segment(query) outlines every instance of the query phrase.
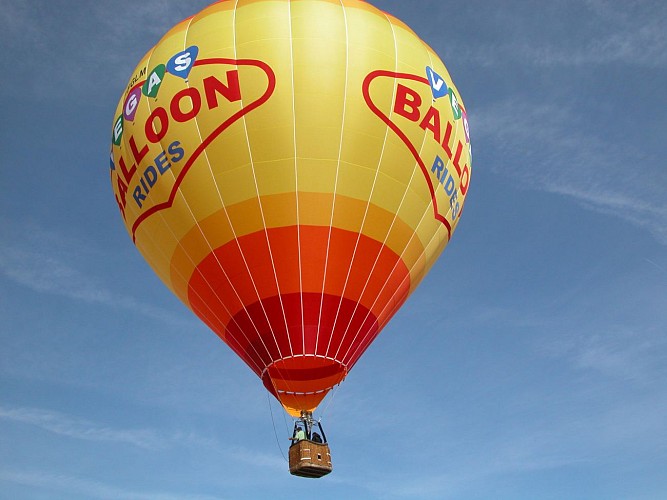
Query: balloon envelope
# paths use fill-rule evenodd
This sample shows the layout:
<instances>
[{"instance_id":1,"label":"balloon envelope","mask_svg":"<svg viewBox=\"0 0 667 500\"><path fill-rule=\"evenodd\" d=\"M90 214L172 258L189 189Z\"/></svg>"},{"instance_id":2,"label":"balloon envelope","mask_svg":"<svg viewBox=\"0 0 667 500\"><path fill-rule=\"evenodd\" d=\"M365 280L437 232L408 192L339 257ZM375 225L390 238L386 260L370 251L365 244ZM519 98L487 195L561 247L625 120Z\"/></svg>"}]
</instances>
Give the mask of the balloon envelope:
<instances>
[{"instance_id":1,"label":"balloon envelope","mask_svg":"<svg viewBox=\"0 0 667 500\"><path fill-rule=\"evenodd\" d=\"M315 408L330 389L342 380L424 276L448 242L458 222L471 179L471 151L467 117L461 98L440 58L401 21L359 0L241 0L217 2L171 29L141 60L119 102L112 129L111 181L118 206L132 240L162 281L260 377L266 387L292 414Z\"/></svg>"}]
</instances>

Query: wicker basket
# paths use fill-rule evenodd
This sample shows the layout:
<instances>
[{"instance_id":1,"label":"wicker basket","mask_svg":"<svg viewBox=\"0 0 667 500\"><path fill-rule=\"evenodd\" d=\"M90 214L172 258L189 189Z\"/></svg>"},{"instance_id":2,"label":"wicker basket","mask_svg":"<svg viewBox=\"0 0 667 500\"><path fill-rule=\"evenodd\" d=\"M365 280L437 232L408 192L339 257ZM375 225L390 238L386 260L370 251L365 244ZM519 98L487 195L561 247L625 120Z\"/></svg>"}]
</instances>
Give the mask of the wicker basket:
<instances>
[{"instance_id":1,"label":"wicker basket","mask_svg":"<svg viewBox=\"0 0 667 500\"><path fill-rule=\"evenodd\" d=\"M301 440L291 446L289 450L289 455L290 473L297 476L314 478L318 478L330 473L332 470L330 451L328 444L322 443L318 443L308 440Z\"/></svg>"}]
</instances>

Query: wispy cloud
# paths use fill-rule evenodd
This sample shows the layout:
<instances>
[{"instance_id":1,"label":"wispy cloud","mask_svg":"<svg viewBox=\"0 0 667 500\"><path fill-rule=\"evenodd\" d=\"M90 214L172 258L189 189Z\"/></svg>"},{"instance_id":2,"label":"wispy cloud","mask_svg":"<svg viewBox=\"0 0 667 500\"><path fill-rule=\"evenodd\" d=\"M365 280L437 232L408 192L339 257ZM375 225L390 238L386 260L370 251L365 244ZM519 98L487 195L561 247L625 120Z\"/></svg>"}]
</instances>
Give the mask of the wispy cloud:
<instances>
[{"instance_id":1,"label":"wispy cloud","mask_svg":"<svg viewBox=\"0 0 667 500\"><path fill-rule=\"evenodd\" d=\"M457 442L458 438L445 434L440 435L440 441L452 459L443 455L443 446L432 449L421 447L416 453L421 466L408 466L402 470L396 470L389 474L377 471L373 474L357 474L353 472L345 477L334 477L334 481L354 485L357 489L366 491L374 498L393 498L448 499L465 498L466 492L478 489L480 483L492 485L495 478L508 474L520 474L557 469L587 462L583 458L567 449L572 443L562 427L554 427L547 431L532 429L507 429L496 437L487 440L482 444Z\"/></svg>"},{"instance_id":2,"label":"wispy cloud","mask_svg":"<svg viewBox=\"0 0 667 500\"><path fill-rule=\"evenodd\" d=\"M141 449L144 457L177 456L185 450L196 450L197 454L220 463L239 465L240 470L248 470L242 463L254 470L260 467L271 474L285 474L286 466L285 460L275 453L268 453L264 442L260 448L253 448L240 444L224 443L212 436L205 436L193 431L172 431L156 428L124 428L48 409L0 405L0 422L5 429L11 429L9 424L31 426L53 434L59 438L92 442L93 449L95 443L103 444L106 451L109 444L125 445ZM14 471L5 469L0 471L0 490L2 482L15 483L37 488L80 495L86 498L177 499L203 500L218 497L174 492L153 492L129 491L92 480L46 471ZM238 486L240 479L232 475L215 479L234 487ZM262 484L265 478L254 478L255 484Z\"/></svg>"},{"instance_id":3,"label":"wispy cloud","mask_svg":"<svg viewBox=\"0 0 667 500\"><path fill-rule=\"evenodd\" d=\"M193 448L226 455L235 460L245 461L250 463L260 461L263 465L277 467L277 462L272 456L260 454L254 451L238 447L225 447L215 438L201 435L193 431L176 430L172 431L150 428L123 428L77 416L48 409L0 405L0 420L33 426L61 437L85 441L124 444L152 451L162 451L173 448Z\"/></svg>"},{"instance_id":4,"label":"wispy cloud","mask_svg":"<svg viewBox=\"0 0 667 500\"><path fill-rule=\"evenodd\" d=\"M474 64L489 67L502 66L513 63L538 67L558 67L569 68L613 64L625 64L637 67L661 68L667 66L667 9L663 2L627 2L623 3L595 0L566 8L561 1L546 7L542 4L534 4L525 9L521 15L509 20L500 7L495 13L494 25L504 27L503 36L491 43L472 43L468 40L455 45L448 43L449 50L462 59ZM552 18L547 27L542 20L546 15ZM489 11L488 15L493 16L494 11Z\"/></svg>"},{"instance_id":5,"label":"wispy cloud","mask_svg":"<svg viewBox=\"0 0 667 500\"><path fill-rule=\"evenodd\" d=\"M144 303L137 299L114 292L106 286L100 277L82 271L88 254L95 251L84 242L74 242L56 233L34 225L28 225L21 231L15 231L19 236L13 238L5 237L0 242L0 274L17 283L39 293L53 294L90 304L95 304L127 310L148 317L173 324L192 324L189 320L172 312Z\"/></svg>"},{"instance_id":6,"label":"wispy cloud","mask_svg":"<svg viewBox=\"0 0 667 500\"><path fill-rule=\"evenodd\" d=\"M22 485L52 492L55 498L62 495L66 498L70 495L82 496L86 498L124 500L219 500L223 497L216 497L208 495L190 494L185 492L179 493L171 493L156 491L135 491L124 489L95 480L69 475L33 470L5 470L0 472L0 482L10 483Z\"/></svg>"},{"instance_id":7,"label":"wispy cloud","mask_svg":"<svg viewBox=\"0 0 667 500\"><path fill-rule=\"evenodd\" d=\"M475 497L493 498L493 488L497 481L506 481L508 476L532 478L540 471L552 474L558 471L580 470L598 465L621 456L653 457L667 449L667 442L664 437L664 422L667 415L666 392L646 394L621 395L616 392L601 398L589 384L584 383L565 392L547 393L538 390L507 401L507 405L492 416L494 423L481 429L474 427L474 423L455 428L429 421L429 426L438 437L439 447L424 446L423 438L416 440L419 444L401 454L403 458L412 457L419 461L420 466L389 466L383 471L360 474L350 470L346 476L332 479L351 485L375 498L464 498L472 491Z\"/></svg>"},{"instance_id":8,"label":"wispy cloud","mask_svg":"<svg viewBox=\"0 0 667 500\"><path fill-rule=\"evenodd\" d=\"M497 173L511 177L524 187L572 197L588 209L617 216L649 231L662 243L667 244L667 199L664 195L665 172L654 167L659 161L646 158L642 151L633 150L633 144L617 144L603 139L582 125L578 116L565 105L546 103L535 104L521 100L508 99L492 107L474 113L471 118L476 136L482 141L492 145L501 153L491 168ZM628 189L627 168L626 158L643 158L642 176L632 176L632 189Z\"/></svg>"},{"instance_id":9,"label":"wispy cloud","mask_svg":"<svg viewBox=\"0 0 667 500\"><path fill-rule=\"evenodd\" d=\"M644 260L660 271L665 274L667 274L667 269L660 265L650 259L646 258L644 258Z\"/></svg>"},{"instance_id":10,"label":"wispy cloud","mask_svg":"<svg viewBox=\"0 0 667 500\"><path fill-rule=\"evenodd\" d=\"M632 380L646 380L656 374L649 362L652 354L658 349L664 348L667 340L659 338L651 338L637 339L635 335L630 334L620 335L607 334L603 336L595 335L584 340L579 344L573 353L575 365L578 369L594 370L606 375Z\"/></svg>"},{"instance_id":11,"label":"wispy cloud","mask_svg":"<svg viewBox=\"0 0 667 500\"><path fill-rule=\"evenodd\" d=\"M0 405L0 420L36 427L62 437L86 441L125 444L148 450L161 451L171 448L186 447L224 455L228 461L243 462L254 465L260 465L282 472L286 466L283 459L279 456L240 446L224 445L214 438L200 435L195 432L179 430L173 432L149 428L140 429L122 428L94 421L74 415L41 408L20 407Z\"/></svg>"},{"instance_id":12,"label":"wispy cloud","mask_svg":"<svg viewBox=\"0 0 667 500\"><path fill-rule=\"evenodd\" d=\"M228 460L235 462L242 462L255 467L259 467L272 470L279 473L284 472L286 468L286 463L280 456L276 456L276 454L262 453L247 448L237 447L225 449L224 453Z\"/></svg>"},{"instance_id":13,"label":"wispy cloud","mask_svg":"<svg viewBox=\"0 0 667 500\"><path fill-rule=\"evenodd\" d=\"M123 88L139 60L171 26L197 11L197 2L202 7L210 2L205 1L183 3L152 0L141 2L124 1L110 2L92 2L83 8L76 2L52 2L40 0L31 3L0 0L0 20L3 26L0 43L12 53L15 70L20 77L21 85L8 85L2 88L8 92L29 93L38 98L48 98L56 94L62 99L81 99L84 94L88 100L94 94L100 95L102 88Z\"/></svg>"},{"instance_id":14,"label":"wispy cloud","mask_svg":"<svg viewBox=\"0 0 667 500\"><path fill-rule=\"evenodd\" d=\"M165 447L165 438L158 436L153 430L139 429L116 429L109 426L102 425L77 417L53 411L35 408L11 407L0 406L0 419L34 426L61 436L90 441L100 441L130 444L141 448L158 449Z\"/></svg>"},{"instance_id":15,"label":"wispy cloud","mask_svg":"<svg viewBox=\"0 0 667 500\"><path fill-rule=\"evenodd\" d=\"M597 325L592 325L582 318L580 329L575 329L552 338L548 344L543 344L539 349L546 355L567 360L574 369L638 384L638 386L653 385L658 378L663 378L665 373L664 361L667 350L667 340L659 326L647 329L637 325L633 327L623 327L610 321ZM558 325L551 325L552 329L558 330Z\"/></svg>"}]
</instances>

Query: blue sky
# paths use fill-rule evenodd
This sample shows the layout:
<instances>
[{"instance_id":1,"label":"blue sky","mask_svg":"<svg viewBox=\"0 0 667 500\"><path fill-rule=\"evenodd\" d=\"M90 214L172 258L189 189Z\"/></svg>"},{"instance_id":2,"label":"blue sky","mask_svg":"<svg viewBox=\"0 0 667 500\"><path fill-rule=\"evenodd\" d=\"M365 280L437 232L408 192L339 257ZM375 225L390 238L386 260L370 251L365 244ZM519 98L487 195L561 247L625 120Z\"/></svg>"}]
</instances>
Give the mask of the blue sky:
<instances>
[{"instance_id":1,"label":"blue sky","mask_svg":"<svg viewBox=\"0 0 667 500\"><path fill-rule=\"evenodd\" d=\"M132 245L122 225L109 185L108 162L109 139L115 105L137 61L169 27L206 5L207 1L0 0L3 117L0 137L0 499L181 499L290 498L299 493L323 498L552 499L667 499L667 154L667 4L661 1L371 1L406 22L442 56L468 108L474 152L473 179L462 221L449 247L420 287L319 412L332 445L334 474L315 482L289 476L285 459L289 421L248 368L161 285Z\"/></svg>"}]
</instances>

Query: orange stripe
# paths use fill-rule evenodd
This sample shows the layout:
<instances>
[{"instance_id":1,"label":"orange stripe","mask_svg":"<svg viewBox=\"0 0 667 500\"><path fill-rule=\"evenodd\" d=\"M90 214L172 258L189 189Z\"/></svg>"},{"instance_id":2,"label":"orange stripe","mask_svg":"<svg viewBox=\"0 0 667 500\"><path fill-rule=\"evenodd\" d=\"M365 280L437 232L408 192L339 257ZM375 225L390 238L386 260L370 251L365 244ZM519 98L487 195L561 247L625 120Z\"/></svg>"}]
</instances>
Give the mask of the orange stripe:
<instances>
[{"instance_id":1,"label":"orange stripe","mask_svg":"<svg viewBox=\"0 0 667 500\"><path fill-rule=\"evenodd\" d=\"M263 231L265 227L295 226L297 222L296 209L286 211L286 207L295 207L296 198L294 192L261 197L261 211L257 197L235 204L201 219L180 241L171 259L171 278L172 290L184 303L188 304L188 286L195 269L210 253L212 249L221 247L239 237ZM402 254L402 259L408 269L412 269L419 262L424 260L424 248L413 229L388 211L363 201L327 193L299 193L299 221L303 225L329 227L331 215L330 207L335 206L333 226L347 231L357 231L361 228L364 212L367 218L362 229L367 237L380 241L386 240L387 247L396 254ZM326 238L312 238L307 251L306 266L302 266L302 272L311 275L312 282L321 282L324 265L323 260L311 264L311 259L317 259L326 254ZM333 257L338 261L340 252ZM340 265L332 268L340 269ZM416 275L414 269L411 274Z\"/></svg>"},{"instance_id":2,"label":"orange stripe","mask_svg":"<svg viewBox=\"0 0 667 500\"><path fill-rule=\"evenodd\" d=\"M314 226L289 226L263 230L237 238L209 253L196 268L188 283L188 301L194 312L229 345L263 379L265 384L287 408L310 409L316 406L330 388L341 381L348 369L343 361L354 363L380 331L379 316L390 316L407 297L410 287L409 271L398 255L372 238L342 229Z\"/></svg>"},{"instance_id":3,"label":"orange stripe","mask_svg":"<svg viewBox=\"0 0 667 500\"><path fill-rule=\"evenodd\" d=\"M348 231L332 228L329 242L329 227L301 226L297 237L297 227L274 228L241 237L211 252L197 267L189 282L188 303L205 313L208 305L208 324L223 323L246 305L277 295L302 292L321 293L324 278L324 293L344 297L362 305L378 316L397 291L402 295L409 289L408 269L396 254L375 240ZM328 243L329 249L326 277L324 273ZM209 317L214 312L222 321ZM271 245L271 251L267 242L267 235ZM297 243L300 239L301 255ZM301 258L301 275L299 264Z\"/></svg>"}]
</instances>

